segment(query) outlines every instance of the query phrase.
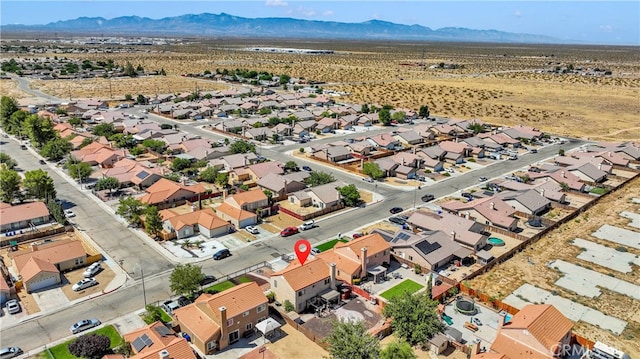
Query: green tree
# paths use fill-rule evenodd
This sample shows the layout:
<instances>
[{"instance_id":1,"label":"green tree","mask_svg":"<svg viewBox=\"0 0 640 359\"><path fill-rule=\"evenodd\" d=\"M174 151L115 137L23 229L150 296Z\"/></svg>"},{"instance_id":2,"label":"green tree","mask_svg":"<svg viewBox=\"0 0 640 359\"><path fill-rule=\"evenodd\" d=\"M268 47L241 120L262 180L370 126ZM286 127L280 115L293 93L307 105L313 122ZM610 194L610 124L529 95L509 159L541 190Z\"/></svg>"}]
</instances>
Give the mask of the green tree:
<instances>
[{"instance_id":1,"label":"green tree","mask_svg":"<svg viewBox=\"0 0 640 359\"><path fill-rule=\"evenodd\" d=\"M118 189L120 187L120 183L116 178L112 177L105 177L107 178L102 178L97 181L95 185L95 189L99 191L102 190L109 190L110 195L114 189Z\"/></svg>"},{"instance_id":2,"label":"green tree","mask_svg":"<svg viewBox=\"0 0 640 359\"><path fill-rule=\"evenodd\" d=\"M370 111L369 105L365 103L361 107L361 111L359 112L366 114L368 114Z\"/></svg>"},{"instance_id":3,"label":"green tree","mask_svg":"<svg viewBox=\"0 0 640 359\"><path fill-rule=\"evenodd\" d=\"M114 143L115 147L120 148L126 148L130 149L134 148L137 144L137 142L133 137L131 134L116 133L107 138L109 139L108 140Z\"/></svg>"},{"instance_id":4,"label":"green tree","mask_svg":"<svg viewBox=\"0 0 640 359\"><path fill-rule=\"evenodd\" d=\"M89 177L93 170L92 166L88 163L84 162L68 165L67 167L69 171L69 175L74 179L78 181L82 184L85 179Z\"/></svg>"},{"instance_id":5,"label":"green tree","mask_svg":"<svg viewBox=\"0 0 640 359\"><path fill-rule=\"evenodd\" d=\"M335 179L331 174L319 171L314 171L309 174L311 175L305 179L305 183L310 186L313 187L333 182L335 181Z\"/></svg>"},{"instance_id":6,"label":"green tree","mask_svg":"<svg viewBox=\"0 0 640 359\"><path fill-rule=\"evenodd\" d=\"M212 166L209 166L200 172L200 180L201 180L208 183L215 183L218 172L216 168Z\"/></svg>"},{"instance_id":7,"label":"green tree","mask_svg":"<svg viewBox=\"0 0 640 359\"><path fill-rule=\"evenodd\" d=\"M0 152L0 164L3 164L7 166L7 168L13 170L17 165L17 163L11 156L6 153L2 152Z\"/></svg>"},{"instance_id":8,"label":"green tree","mask_svg":"<svg viewBox=\"0 0 640 359\"><path fill-rule=\"evenodd\" d=\"M75 128L80 126L84 123L83 120L75 116L69 118L68 123Z\"/></svg>"},{"instance_id":9,"label":"green tree","mask_svg":"<svg viewBox=\"0 0 640 359\"><path fill-rule=\"evenodd\" d=\"M87 137L83 139L83 140L79 146L80 150L81 149L94 142L94 138L92 137Z\"/></svg>"},{"instance_id":10,"label":"green tree","mask_svg":"<svg viewBox=\"0 0 640 359\"><path fill-rule=\"evenodd\" d=\"M406 117L406 113L403 111L396 111L391 115L391 119L400 123L404 123Z\"/></svg>"},{"instance_id":11,"label":"green tree","mask_svg":"<svg viewBox=\"0 0 640 359\"><path fill-rule=\"evenodd\" d=\"M570 187L566 182L560 182L559 185L561 189L562 192L566 192L569 191Z\"/></svg>"},{"instance_id":12,"label":"green tree","mask_svg":"<svg viewBox=\"0 0 640 359\"><path fill-rule=\"evenodd\" d=\"M173 159L171 163L171 167L172 171L177 172L179 172L190 167L191 166L191 162L189 159L177 157Z\"/></svg>"},{"instance_id":13,"label":"green tree","mask_svg":"<svg viewBox=\"0 0 640 359\"><path fill-rule=\"evenodd\" d=\"M0 201L8 203L12 203L15 199L19 198L20 188L21 182L22 180L20 176L17 172L13 170L8 168L6 164L3 163L0 168Z\"/></svg>"},{"instance_id":14,"label":"green tree","mask_svg":"<svg viewBox=\"0 0 640 359\"><path fill-rule=\"evenodd\" d=\"M136 102L137 104L146 105L148 102L147 98L143 95L142 94L138 94L136 100Z\"/></svg>"},{"instance_id":15,"label":"green tree","mask_svg":"<svg viewBox=\"0 0 640 359\"><path fill-rule=\"evenodd\" d=\"M103 136L107 138L111 137L112 135L116 133L116 130L113 124L109 123L102 123L97 125L93 128L92 133L96 136Z\"/></svg>"},{"instance_id":16,"label":"green tree","mask_svg":"<svg viewBox=\"0 0 640 359\"><path fill-rule=\"evenodd\" d=\"M291 77L289 75L285 74L281 74L279 77L279 79L280 83L285 85L290 81Z\"/></svg>"},{"instance_id":17,"label":"green tree","mask_svg":"<svg viewBox=\"0 0 640 359\"><path fill-rule=\"evenodd\" d=\"M119 204L117 209L116 214L121 216L131 225L135 227L139 226L141 222L140 220L140 216L144 211L144 206L141 201L131 196L127 196L119 199Z\"/></svg>"},{"instance_id":18,"label":"green tree","mask_svg":"<svg viewBox=\"0 0 640 359\"><path fill-rule=\"evenodd\" d=\"M430 115L429 107L426 105L421 105L419 109L419 117L424 118L428 118Z\"/></svg>"},{"instance_id":19,"label":"green tree","mask_svg":"<svg viewBox=\"0 0 640 359\"><path fill-rule=\"evenodd\" d=\"M560 156L564 156L565 154L565 150L562 148L561 147L558 151L558 155Z\"/></svg>"},{"instance_id":20,"label":"green tree","mask_svg":"<svg viewBox=\"0 0 640 359\"><path fill-rule=\"evenodd\" d=\"M391 121L391 117L390 112L388 109L384 108L378 112L378 116L380 123L386 126L388 126L389 125Z\"/></svg>"},{"instance_id":21,"label":"green tree","mask_svg":"<svg viewBox=\"0 0 640 359\"><path fill-rule=\"evenodd\" d=\"M392 318L392 326L395 333L401 338L407 341L411 346L426 343L426 341L444 330L444 326L441 322L436 310L438 302L432 300L424 292L413 294L406 292L389 299L388 303L383 310L384 316Z\"/></svg>"},{"instance_id":22,"label":"green tree","mask_svg":"<svg viewBox=\"0 0 640 359\"><path fill-rule=\"evenodd\" d=\"M49 117L42 117L35 115L30 115L25 120L22 127L23 133L27 135L36 148L40 148L47 142L54 139L58 136L56 131L53 128L53 123Z\"/></svg>"},{"instance_id":23,"label":"green tree","mask_svg":"<svg viewBox=\"0 0 640 359\"><path fill-rule=\"evenodd\" d=\"M18 102L12 97L6 96L2 96L0 99L0 125L6 131L8 126L11 115L19 110Z\"/></svg>"},{"instance_id":24,"label":"green tree","mask_svg":"<svg viewBox=\"0 0 640 359\"><path fill-rule=\"evenodd\" d=\"M294 161L290 160L292 161L287 161L284 166L284 170L287 172L297 171L299 168L298 169L298 164Z\"/></svg>"},{"instance_id":25,"label":"green tree","mask_svg":"<svg viewBox=\"0 0 640 359\"><path fill-rule=\"evenodd\" d=\"M349 184L349 185L337 188L346 206L354 207L359 206L362 201L360 197L360 194L357 188L354 184Z\"/></svg>"},{"instance_id":26,"label":"green tree","mask_svg":"<svg viewBox=\"0 0 640 359\"><path fill-rule=\"evenodd\" d=\"M478 133L484 132L484 126L481 124L476 122L472 122L474 123L469 124L467 128L467 129L471 131L475 134L480 134Z\"/></svg>"},{"instance_id":27,"label":"green tree","mask_svg":"<svg viewBox=\"0 0 640 359\"><path fill-rule=\"evenodd\" d=\"M5 128L5 132L17 135L26 136L26 131L25 133L23 129L26 119L31 115L27 111L19 110L13 113L12 113L7 122Z\"/></svg>"},{"instance_id":28,"label":"green tree","mask_svg":"<svg viewBox=\"0 0 640 359\"><path fill-rule=\"evenodd\" d=\"M132 94L125 94L125 100L127 101L131 101L133 98Z\"/></svg>"},{"instance_id":29,"label":"green tree","mask_svg":"<svg viewBox=\"0 0 640 359\"><path fill-rule=\"evenodd\" d=\"M154 323L158 321L162 321L162 310L159 306L151 305L153 304L149 304L145 306L146 312L143 316L142 315L143 320L146 324L150 324Z\"/></svg>"},{"instance_id":30,"label":"green tree","mask_svg":"<svg viewBox=\"0 0 640 359\"><path fill-rule=\"evenodd\" d=\"M228 185L228 173L224 172L218 172L218 175L217 173L216 178L215 183L221 187L226 188Z\"/></svg>"},{"instance_id":31,"label":"green tree","mask_svg":"<svg viewBox=\"0 0 640 359\"><path fill-rule=\"evenodd\" d=\"M192 294L200 288L200 283L203 279L204 275L200 266L189 264L178 264L171 273L170 278L170 288L173 293L179 295L185 295Z\"/></svg>"},{"instance_id":32,"label":"green tree","mask_svg":"<svg viewBox=\"0 0 640 359\"><path fill-rule=\"evenodd\" d=\"M251 152L255 153L255 145L252 143L242 140L238 140L231 144L229 148L230 148L230 152L234 154L241 153L247 153Z\"/></svg>"},{"instance_id":33,"label":"green tree","mask_svg":"<svg viewBox=\"0 0 640 359\"><path fill-rule=\"evenodd\" d=\"M137 75L137 74L134 67L133 66L128 60L127 62L124 69L124 74L127 76L132 77L136 77Z\"/></svg>"},{"instance_id":34,"label":"green tree","mask_svg":"<svg viewBox=\"0 0 640 359\"><path fill-rule=\"evenodd\" d=\"M263 192L267 198L268 199L268 203L271 204L272 202L273 196L273 192L269 190L263 190Z\"/></svg>"},{"instance_id":35,"label":"green tree","mask_svg":"<svg viewBox=\"0 0 640 359\"><path fill-rule=\"evenodd\" d=\"M53 179L49 175L47 172L41 169L25 172L25 177L23 183L26 192L29 197L43 200L49 197L56 198L56 192Z\"/></svg>"},{"instance_id":36,"label":"green tree","mask_svg":"<svg viewBox=\"0 0 640 359\"><path fill-rule=\"evenodd\" d=\"M407 342L399 340L394 340L388 344L385 348L381 350L380 355L380 359L413 359L417 358L414 352L412 347Z\"/></svg>"},{"instance_id":37,"label":"green tree","mask_svg":"<svg viewBox=\"0 0 640 359\"><path fill-rule=\"evenodd\" d=\"M132 156L137 156L141 154L146 152L146 150L142 147L137 146L130 149L129 152Z\"/></svg>"},{"instance_id":38,"label":"green tree","mask_svg":"<svg viewBox=\"0 0 640 359\"><path fill-rule=\"evenodd\" d=\"M47 142L42 148L40 152L41 155L49 160L53 161L57 161L63 158L73 150L73 146L69 140L61 138L57 138Z\"/></svg>"},{"instance_id":39,"label":"green tree","mask_svg":"<svg viewBox=\"0 0 640 359\"><path fill-rule=\"evenodd\" d=\"M384 171L380 168L378 164L374 162L368 162L363 164L363 173L367 175L376 180L377 180L384 177Z\"/></svg>"},{"instance_id":40,"label":"green tree","mask_svg":"<svg viewBox=\"0 0 640 359\"><path fill-rule=\"evenodd\" d=\"M156 237L158 233L162 230L163 226L162 219L156 206L148 206L145 211L145 228L146 232L154 237Z\"/></svg>"},{"instance_id":41,"label":"green tree","mask_svg":"<svg viewBox=\"0 0 640 359\"><path fill-rule=\"evenodd\" d=\"M329 345L329 349L330 357L334 359L351 359L355 358L362 359L378 359L380 351L380 345L378 340L368 333L364 325L361 321L354 322L352 321L334 321L332 324L333 327L326 340Z\"/></svg>"},{"instance_id":42,"label":"green tree","mask_svg":"<svg viewBox=\"0 0 640 359\"><path fill-rule=\"evenodd\" d=\"M153 151L157 153L163 153L166 145L166 143L160 140L152 139L147 139L142 142L142 145L152 151Z\"/></svg>"}]
</instances>

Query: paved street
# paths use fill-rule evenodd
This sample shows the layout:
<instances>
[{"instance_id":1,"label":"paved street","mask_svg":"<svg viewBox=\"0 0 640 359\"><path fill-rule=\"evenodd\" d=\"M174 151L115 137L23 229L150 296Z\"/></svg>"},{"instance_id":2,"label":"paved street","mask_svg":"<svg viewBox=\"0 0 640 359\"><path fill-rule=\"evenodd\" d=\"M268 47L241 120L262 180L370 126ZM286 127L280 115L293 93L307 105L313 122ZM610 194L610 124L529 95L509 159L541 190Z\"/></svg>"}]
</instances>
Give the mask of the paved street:
<instances>
[{"instance_id":1,"label":"paved street","mask_svg":"<svg viewBox=\"0 0 640 359\"><path fill-rule=\"evenodd\" d=\"M97 318L104 322L112 321L122 315L141 309L144 303L140 277L140 268L144 268L147 303L151 303L165 299L170 296L168 279L173 264L149 245L150 239L145 240L136 235L109 211L105 210L87 190L81 190L78 185L61 175L61 171L50 164L46 166L39 165L37 155L31 150L21 150L17 142L3 138L2 151L10 154L24 171L40 168L47 170L55 182L59 197L68 201L64 208L72 208L77 215L73 220L84 231L133 278L128 280L124 287L113 293L88 301L76 303L71 307L60 308L11 327L3 326L0 335L0 346L14 345L29 350L68 336L68 328L75 321L88 318ZM420 191L394 188L390 186L363 183L358 176L330 170L338 180L354 183L360 187L376 191L386 198L383 202L350 211L318 221L319 227L304 232L303 236L313 244L336 236L338 232L345 233L388 216L390 207L398 206L407 209L412 207L414 203L421 204L420 197L425 193L433 193L437 198L476 184L479 176L494 177L517 169L529 163L537 162L557 154L559 146L555 145L540 149L537 154L525 154L516 161L500 161L484 168L462 175L455 176L429 186L423 186ZM287 238L273 237L235 251L233 257L220 261L208 260L202 263L205 272L219 277L262 261L267 261L293 251L293 243L302 236L293 236ZM261 147L262 156L284 162L293 159L284 153L299 148L298 144L289 146ZM197 127L200 123L188 124L179 122L181 130L199 135L205 138L223 138L221 136ZM321 170L321 165L297 158L296 162ZM178 123L150 114L149 119L162 123ZM19 79L22 89L38 96L44 95L23 85L26 80ZM579 146L583 142L573 141L562 146L567 150ZM337 140L342 137L336 136L318 141L329 142ZM375 129L370 134L389 131L387 129ZM51 96L45 95L49 100L56 99ZM140 112L135 107L131 112Z\"/></svg>"}]
</instances>

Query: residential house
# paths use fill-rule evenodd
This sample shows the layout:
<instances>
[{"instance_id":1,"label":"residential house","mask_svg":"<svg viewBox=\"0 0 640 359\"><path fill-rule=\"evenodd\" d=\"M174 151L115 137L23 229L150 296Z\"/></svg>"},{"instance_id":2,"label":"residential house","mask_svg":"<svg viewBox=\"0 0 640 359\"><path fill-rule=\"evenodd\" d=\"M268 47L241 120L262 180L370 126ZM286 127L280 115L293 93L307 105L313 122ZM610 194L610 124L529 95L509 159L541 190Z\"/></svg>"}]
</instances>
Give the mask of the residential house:
<instances>
[{"instance_id":1,"label":"residential house","mask_svg":"<svg viewBox=\"0 0 640 359\"><path fill-rule=\"evenodd\" d=\"M569 189L575 190L581 192L585 191L586 186L577 175L566 170L555 166L557 167L549 171L545 171L538 173L529 173L530 178L533 179L533 184L536 185L546 181L553 181L557 183L561 187L565 186Z\"/></svg>"},{"instance_id":2,"label":"residential house","mask_svg":"<svg viewBox=\"0 0 640 359\"><path fill-rule=\"evenodd\" d=\"M444 162L440 160L428 157L429 156L421 155L419 151L418 153L418 157L419 155L422 159L422 168L428 170L432 172L439 172L443 170L444 170Z\"/></svg>"},{"instance_id":3,"label":"residential house","mask_svg":"<svg viewBox=\"0 0 640 359\"><path fill-rule=\"evenodd\" d=\"M419 151L416 154L422 157L426 157L437 160L442 161L444 161L447 151L438 145L433 145L435 146L431 146L423 148Z\"/></svg>"},{"instance_id":4,"label":"residential house","mask_svg":"<svg viewBox=\"0 0 640 359\"><path fill-rule=\"evenodd\" d=\"M314 157L323 159L328 161L335 162L339 162L347 160L352 158L351 151L350 149L344 146L328 146L324 148L313 153Z\"/></svg>"},{"instance_id":5,"label":"residential house","mask_svg":"<svg viewBox=\"0 0 640 359\"><path fill-rule=\"evenodd\" d=\"M299 313L304 311L308 308L321 303L324 298L326 302L338 299L339 294L336 290L336 265L327 263L323 260L317 257L306 261L302 266L298 260L293 261L284 269L274 273L269 277L269 282L271 287L271 291L275 294L277 300L282 303L288 300L294 306L294 310Z\"/></svg>"},{"instance_id":6,"label":"residential house","mask_svg":"<svg viewBox=\"0 0 640 359\"><path fill-rule=\"evenodd\" d=\"M6 277L5 279L4 275L0 275L0 306L4 306L6 302L10 298L12 289L7 282Z\"/></svg>"},{"instance_id":7,"label":"residential house","mask_svg":"<svg viewBox=\"0 0 640 359\"><path fill-rule=\"evenodd\" d=\"M282 175L274 173L270 173L260 178L257 182L258 187L263 190L268 190L273 193L272 201L278 201L283 200L287 198L289 193L293 193L305 189L306 185L300 174L304 176L309 175L305 172L294 172L286 175Z\"/></svg>"},{"instance_id":8,"label":"residential house","mask_svg":"<svg viewBox=\"0 0 640 359\"><path fill-rule=\"evenodd\" d=\"M551 202L541 194L534 190L528 190L523 192L508 191L504 191L496 195L496 196L500 198L506 203L518 211L530 215L540 215L547 211L551 208Z\"/></svg>"},{"instance_id":9,"label":"residential house","mask_svg":"<svg viewBox=\"0 0 640 359\"><path fill-rule=\"evenodd\" d=\"M435 271L440 268L444 267L456 260L461 260L471 255L472 251L451 240L450 236L446 232L440 231L427 231L415 233L402 229L397 231L392 235L385 238L391 247L391 253L399 262L413 265L417 265L429 271Z\"/></svg>"},{"instance_id":10,"label":"residential house","mask_svg":"<svg viewBox=\"0 0 640 359\"><path fill-rule=\"evenodd\" d=\"M173 205L179 205L188 200L193 201L197 200L198 196L205 193L206 191L205 187L199 183L188 186L184 184L174 182L168 179L162 178L156 182L145 190L146 194L140 198L140 201L145 204L158 206L164 208Z\"/></svg>"},{"instance_id":11,"label":"residential house","mask_svg":"<svg viewBox=\"0 0 640 359\"><path fill-rule=\"evenodd\" d=\"M170 359L174 358L187 359L195 359L198 357L185 338L179 335L160 321L157 321L153 323L123 335L124 340L131 345L133 355L128 358L133 359L154 359L163 358Z\"/></svg>"},{"instance_id":12,"label":"residential house","mask_svg":"<svg viewBox=\"0 0 640 359\"><path fill-rule=\"evenodd\" d=\"M340 122L338 119L329 117L324 117L317 122L317 127L315 127L323 133L327 133L334 132L335 130L340 128Z\"/></svg>"},{"instance_id":13,"label":"residential house","mask_svg":"<svg viewBox=\"0 0 640 359\"><path fill-rule=\"evenodd\" d=\"M32 229L39 225L45 224L50 222L50 213L44 202L37 201L14 205L2 202L0 204L0 232L2 233Z\"/></svg>"},{"instance_id":14,"label":"residential house","mask_svg":"<svg viewBox=\"0 0 640 359\"><path fill-rule=\"evenodd\" d=\"M264 141L269 139L273 137L273 133L269 128L265 127L260 127L258 128L253 128L247 129L244 133L244 137L258 141Z\"/></svg>"},{"instance_id":15,"label":"residential house","mask_svg":"<svg viewBox=\"0 0 640 359\"><path fill-rule=\"evenodd\" d=\"M261 216L270 214L269 202L267 197L263 191L259 189L253 189L255 190L243 191L226 197L224 201L234 207L257 214L259 211Z\"/></svg>"},{"instance_id":16,"label":"residential house","mask_svg":"<svg viewBox=\"0 0 640 359\"><path fill-rule=\"evenodd\" d=\"M366 138L370 143L376 147L381 148L388 150L399 150L403 148L400 142L391 135L386 133L382 133L371 137Z\"/></svg>"},{"instance_id":17,"label":"residential house","mask_svg":"<svg viewBox=\"0 0 640 359\"><path fill-rule=\"evenodd\" d=\"M504 322L504 316L501 317L496 338L492 344L490 352L502 355L505 359L536 358L556 358L563 353L559 351L570 346L573 323L552 305L548 304L528 304L512 317L510 321Z\"/></svg>"},{"instance_id":18,"label":"residential house","mask_svg":"<svg viewBox=\"0 0 640 359\"><path fill-rule=\"evenodd\" d=\"M201 352L208 355L226 348L237 341L247 332L253 332L256 324L268 318L267 298L260 287L254 282L249 282L233 287L216 294L202 294L193 303L174 311L174 317L182 332L186 333L190 336L192 344L196 346Z\"/></svg>"},{"instance_id":19,"label":"residential house","mask_svg":"<svg viewBox=\"0 0 640 359\"><path fill-rule=\"evenodd\" d=\"M134 160L125 158L113 163L113 167L105 169L101 172L96 174L101 178L111 177L116 178L122 187L127 187L133 185L137 186L140 189L144 189L149 187L162 178L162 169L157 167L147 167Z\"/></svg>"},{"instance_id":20,"label":"residential house","mask_svg":"<svg viewBox=\"0 0 640 359\"><path fill-rule=\"evenodd\" d=\"M504 129L502 133L503 133L513 139L524 140L529 142L537 140L541 138L543 134L542 132L534 128L526 126L519 125L514 127Z\"/></svg>"},{"instance_id":21,"label":"residential house","mask_svg":"<svg viewBox=\"0 0 640 359\"><path fill-rule=\"evenodd\" d=\"M229 171L256 163L258 160L257 154L251 152L249 153L241 153L229 155L210 161L210 164L217 167L222 167L224 170Z\"/></svg>"},{"instance_id":22,"label":"residential house","mask_svg":"<svg viewBox=\"0 0 640 359\"><path fill-rule=\"evenodd\" d=\"M21 250L9 253L9 257L13 260L15 266L22 279L23 284L28 292L38 291L61 283L61 272L71 270L85 265L87 255L80 241L72 240L61 240L42 244L32 244L30 249Z\"/></svg>"},{"instance_id":23,"label":"residential house","mask_svg":"<svg viewBox=\"0 0 640 359\"><path fill-rule=\"evenodd\" d=\"M443 141L439 143L440 147L448 153L454 153L460 155L464 158L471 157L473 148L464 142ZM445 159L446 157L448 155L445 155Z\"/></svg>"},{"instance_id":24,"label":"residential house","mask_svg":"<svg viewBox=\"0 0 640 359\"><path fill-rule=\"evenodd\" d=\"M421 135L416 132L412 130L408 130L410 131L402 131L396 134L394 137L402 143L408 145L417 145L423 143L425 140Z\"/></svg>"},{"instance_id":25,"label":"residential house","mask_svg":"<svg viewBox=\"0 0 640 359\"><path fill-rule=\"evenodd\" d=\"M277 174L281 175L284 174L284 164L279 161L268 161L266 162L258 163L251 165L247 167L247 171L250 173L252 180L257 181L262 178L269 174Z\"/></svg>"},{"instance_id":26,"label":"residential house","mask_svg":"<svg viewBox=\"0 0 640 359\"><path fill-rule=\"evenodd\" d=\"M350 149L353 153L352 157L353 156L356 155L359 157L364 157L368 156L375 150L373 145L370 142L366 141L352 141L351 143L347 143L346 147Z\"/></svg>"},{"instance_id":27,"label":"residential house","mask_svg":"<svg viewBox=\"0 0 640 359\"><path fill-rule=\"evenodd\" d=\"M256 214L252 212L238 208L229 203L225 202L215 208L216 215L225 221L230 222L232 226L236 229L243 228L250 225L255 225L258 219Z\"/></svg>"},{"instance_id":28,"label":"residential house","mask_svg":"<svg viewBox=\"0 0 640 359\"><path fill-rule=\"evenodd\" d=\"M458 215L462 215L479 223L494 226L500 228L506 229L513 232L517 230L518 226L518 219L515 215L516 209L498 197L485 197L468 202L452 201L442 204L442 209Z\"/></svg>"},{"instance_id":29,"label":"residential house","mask_svg":"<svg viewBox=\"0 0 640 359\"><path fill-rule=\"evenodd\" d=\"M446 212L438 214L426 211L418 210L411 215L406 223L418 230L427 231L443 231L450 234L451 240L459 243L476 251L480 250L486 245L488 236L484 235L484 225L475 222L469 219Z\"/></svg>"},{"instance_id":30,"label":"residential house","mask_svg":"<svg viewBox=\"0 0 640 359\"><path fill-rule=\"evenodd\" d=\"M566 194L562 190L561 186L554 181L540 181L534 184L530 184L507 180L500 181L493 183L500 188L512 191L516 191L523 192L529 190L534 190L547 199L560 203L566 203Z\"/></svg>"},{"instance_id":31,"label":"residential house","mask_svg":"<svg viewBox=\"0 0 640 359\"><path fill-rule=\"evenodd\" d=\"M419 156L415 154L407 152L399 152L391 157L395 162L401 165L416 168L421 168L422 166L423 159Z\"/></svg>"},{"instance_id":32,"label":"residential house","mask_svg":"<svg viewBox=\"0 0 640 359\"><path fill-rule=\"evenodd\" d=\"M336 278L345 282L351 284L353 279L362 278L370 278L376 282L383 279L386 274L386 268L390 264L391 247L379 233L372 233L345 243L339 242L330 250L320 253L317 257L321 259L326 263L335 263L337 269Z\"/></svg>"},{"instance_id":33,"label":"residential house","mask_svg":"<svg viewBox=\"0 0 640 359\"><path fill-rule=\"evenodd\" d=\"M342 200L339 192L336 188L343 185L336 182L331 183L309 188L293 193L289 197L289 201L300 206L312 206L320 209L331 208L336 208L342 204Z\"/></svg>"},{"instance_id":34,"label":"residential house","mask_svg":"<svg viewBox=\"0 0 640 359\"><path fill-rule=\"evenodd\" d=\"M503 133L493 133L495 134L488 133L483 134L478 134L478 138L479 137L488 142L492 142L502 147L507 148L509 147L514 148L520 147L520 141L507 135ZM495 150L495 145L494 148Z\"/></svg>"},{"instance_id":35,"label":"residential house","mask_svg":"<svg viewBox=\"0 0 640 359\"><path fill-rule=\"evenodd\" d=\"M97 165L104 168L111 167L116 162L127 155L127 151L120 149L121 150L116 150L106 145L101 144L97 142L93 142L79 150L73 151L72 150L71 155L82 162L86 162L93 166Z\"/></svg>"},{"instance_id":36,"label":"residential house","mask_svg":"<svg viewBox=\"0 0 640 359\"><path fill-rule=\"evenodd\" d=\"M412 179L416 178L417 174L417 168L403 165L399 165L395 170L396 177L400 178L401 179Z\"/></svg>"},{"instance_id":37,"label":"residential house","mask_svg":"<svg viewBox=\"0 0 640 359\"><path fill-rule=\"evenodd\" d=\"M601 164L597 166L589 162L579 165L571 166L567 168L569 172L577 176L582 181L588 183L599 183L604 182L607 178L607 172L603 171Z\"/></svg>"},{"instance_id":38,"label":"residential house","mask_svg":"<svg viewBox=\"0 0 640 359\"><path fill-rule=\"evenodd\" d=\"M177 239L184 239L195 235L199 233L207 238L211 238L223 235L228 234L231 228L231 225L217 216L212 208L208 208L197 210L190 212L180 214L170 209L159 211L163 222L163 231L166 233L175 233Z\"/></svg>"},{"instance_id":39,"label":"residential house","mask_svg":"<svg viewBox=\"0 0 640 359\"><path fill-rule=\"evenodd\" d=\"M434 132L430 130L431 127L432 126L426 123L422 123L416 125L411 128L411 130L417 133L423 138L425 142L435 140L436 136Z\"/></svg>"},{"instance_id":40,"label":"residential house","mask_svg":"<svg viewBox=\"0 0 640 359\"><path fill-rule=\"evenodd\" d=\"M388 157L384 157L374 161L383 172L385 177L393 177L396 175L396 171L399 165L399 164L392 159Z\"/></svg>"}]
</instances>

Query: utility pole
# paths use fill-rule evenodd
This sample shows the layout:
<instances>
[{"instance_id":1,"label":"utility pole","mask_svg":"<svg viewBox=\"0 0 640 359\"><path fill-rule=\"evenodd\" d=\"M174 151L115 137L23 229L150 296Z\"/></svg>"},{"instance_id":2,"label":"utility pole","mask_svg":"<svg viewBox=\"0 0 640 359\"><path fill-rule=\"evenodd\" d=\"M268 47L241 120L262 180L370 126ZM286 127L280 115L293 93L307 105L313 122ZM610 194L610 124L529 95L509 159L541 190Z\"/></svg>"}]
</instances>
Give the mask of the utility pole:
<instances>
[{"instance_id":1,"label":"utility pole","mask_svg":"<svg viewBox=\"0 0 640 359\"><path fill-rule=\"evenodd\" d=\"M142 267L140 267L142 283L143 294L144 306L146 309L147 303L146 294L144 278L144 273Z\"/></svg>"}]
</instances>

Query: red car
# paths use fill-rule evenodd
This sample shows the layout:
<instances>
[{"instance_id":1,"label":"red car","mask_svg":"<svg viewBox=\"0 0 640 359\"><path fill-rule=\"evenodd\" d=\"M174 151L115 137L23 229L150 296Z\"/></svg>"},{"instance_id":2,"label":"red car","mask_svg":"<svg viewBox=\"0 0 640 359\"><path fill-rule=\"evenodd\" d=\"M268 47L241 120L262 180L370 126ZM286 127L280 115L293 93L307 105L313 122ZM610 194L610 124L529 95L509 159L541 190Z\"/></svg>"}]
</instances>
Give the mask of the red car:
<instances>
[{"instance_id":1,"label":"red car","mask_svg":"<svg viewBox=\"0 0 640 359\"><path fill-rule=\"evenodd\" d=\"M285 237L293 235L299 233L299 231L297 227L288 227L286 228L280 232L281 237Z\"/></svg>"},{"instance_id":2,"label":"red car","mask_svg":"<svg viewBox=\"0 0 640 359\"><path fill-rule=\"evenodd\" d=\"M353 239L356 239L361 237L364 235L361 233L354 233L352 236Z\"/></svg>"}]
</instances>

